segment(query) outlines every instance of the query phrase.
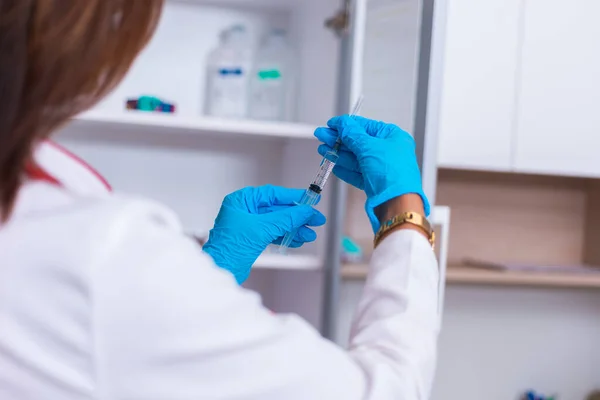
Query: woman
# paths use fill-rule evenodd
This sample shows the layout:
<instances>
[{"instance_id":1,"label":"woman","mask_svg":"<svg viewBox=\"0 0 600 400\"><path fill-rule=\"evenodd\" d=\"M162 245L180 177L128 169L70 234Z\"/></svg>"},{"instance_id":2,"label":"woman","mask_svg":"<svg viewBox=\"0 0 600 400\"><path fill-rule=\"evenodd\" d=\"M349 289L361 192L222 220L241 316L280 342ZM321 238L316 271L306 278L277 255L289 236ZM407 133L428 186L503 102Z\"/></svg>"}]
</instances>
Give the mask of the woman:
<instances>
[{"instance_id":1,"label":"woman","mask_svg":"<svg viewBox=\"0 0 600 400\"><path fill-rule=\"evenodd\" d=\"M438 324L437 305L438 273L427 226L420 218L427 213L428 203L422 191L412 137L395 126L361 118L337 117L314 133L323 143L318 150L323 155L339 137L344 141L335 175L367 192L366 210L377 236L368 279L353 327L350 350L345 351L320 337L316 331L298 317L274 315L263 307L257 295L239 287L259 254L288 231L299 228L294 247L316 238L309 226L323 225L325 217L310 207L294 205L303 191L269 186L243 189L226 197L204 249L184 236L174 214L156 203L85 189L82 180L62 176L44 142L74 115L93 106L119 82L153 32L163 3L158 0L0 0L0 213L0 399L361 399L427 399L433 375Z\"/></svg>"}]
</instances>

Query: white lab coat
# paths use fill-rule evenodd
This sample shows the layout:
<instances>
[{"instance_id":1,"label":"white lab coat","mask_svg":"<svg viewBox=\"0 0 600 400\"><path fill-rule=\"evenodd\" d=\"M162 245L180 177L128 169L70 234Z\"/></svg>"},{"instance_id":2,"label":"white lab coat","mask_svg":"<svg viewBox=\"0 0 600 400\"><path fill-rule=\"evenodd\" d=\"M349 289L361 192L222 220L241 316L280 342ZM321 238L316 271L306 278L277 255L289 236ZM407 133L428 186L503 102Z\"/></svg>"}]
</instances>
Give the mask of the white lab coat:
<instances>
[{"instance_id":1,"label":"white lab coat","mask_svg":"<svg viewBox=\"0 0 600 400\"><path fill-rule=\"evenodd\" d=\"M21 190L12 219L0 229L0 400L71 400L75 399L134 400L249 399L263 400L302 399L383 399L412 400L428 398L434 370L438 327L438 271L435 257L425 237L413 231L400 231L388 236L373 254L370 271L354 322L348 351L320 337L317 331L295 315L275 315L263 307L259 295L239 287L229 273L216 267L194 241L185 237L175 213L152 201L109 194L92 173L47 144L37 152L38 163L62 182L62 187L41 181L27 182Z\"/></svg>"}]
</instances>

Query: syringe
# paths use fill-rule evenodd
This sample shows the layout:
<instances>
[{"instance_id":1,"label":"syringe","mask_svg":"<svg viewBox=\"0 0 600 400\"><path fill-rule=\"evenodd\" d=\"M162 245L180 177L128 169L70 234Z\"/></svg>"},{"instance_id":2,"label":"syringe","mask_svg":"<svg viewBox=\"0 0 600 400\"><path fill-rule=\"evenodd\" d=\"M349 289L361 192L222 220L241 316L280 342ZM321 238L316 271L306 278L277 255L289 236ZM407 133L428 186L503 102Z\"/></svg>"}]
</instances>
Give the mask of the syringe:
<instances>
[{"instance_id":1,"label":"syringe","mask_svg":"<svg viewBox=\"0 0 600 400\"><path fill-rule=\"evenodd\" d=\"M325 154L320 164L319 170L309 186L298 204L312 206L316 204L323 189L333 169L339 158L338 153L342 143L340 138L338 138L335 143L332 149ZM283 239L280 246L280 253L285 253L297 233L297 229L286 234ZM361 94L355 103L350 116L353 117L359 113L363 102L363 95Z\"/></svg>"}]
</instances>

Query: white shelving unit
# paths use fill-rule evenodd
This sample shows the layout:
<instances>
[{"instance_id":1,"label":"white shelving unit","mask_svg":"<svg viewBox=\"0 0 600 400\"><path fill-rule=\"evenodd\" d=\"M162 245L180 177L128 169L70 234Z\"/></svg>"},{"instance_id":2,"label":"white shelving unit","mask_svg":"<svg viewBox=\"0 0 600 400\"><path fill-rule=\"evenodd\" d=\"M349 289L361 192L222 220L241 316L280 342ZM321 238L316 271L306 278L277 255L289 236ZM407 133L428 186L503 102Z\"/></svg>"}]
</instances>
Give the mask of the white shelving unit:
<instances>
[{"instance_id":1,"label":"white shelving unit","mask_svg":"<svg viewBox=\"0 0 600 400\"><path fill-rule=\"evenodd\" d=\"M338 0L276 0L188 1L168 0L155 35L123 81L111 94L94 108L76 117L61 133L59 141L98 169L117 191L146 196L169 206L178 214L186 232L207 232L212 226L224 196L243 187L271 184L293 187L306 187L316 170L320 157L316 151L317 143L313 135L314 129L335 114L337 97L336 85L340 58L340 39L323 25L325 20L339 10L342 3ZM273 27L286 29L296 59L294 64L297 82L290 122L275 122L211 118L203 115L205 99L205 69L207 55L217 44L219 31L238 22L244 24L256 44L265 31ZM319 240L285 256L265 252L253 266L260 271L248 285L261 293L271 309L281 312L296 312L318 326L323 298L306 290L306 286L322 288L322 271L327 247L323 228L318 228ZM125 110L125 101L143 95L155 96L177 105L174 115ZM319 207L327 214L331 198L326 193ZM307 280L300 288L298 281Z\"/></svg>"}]
</instances>

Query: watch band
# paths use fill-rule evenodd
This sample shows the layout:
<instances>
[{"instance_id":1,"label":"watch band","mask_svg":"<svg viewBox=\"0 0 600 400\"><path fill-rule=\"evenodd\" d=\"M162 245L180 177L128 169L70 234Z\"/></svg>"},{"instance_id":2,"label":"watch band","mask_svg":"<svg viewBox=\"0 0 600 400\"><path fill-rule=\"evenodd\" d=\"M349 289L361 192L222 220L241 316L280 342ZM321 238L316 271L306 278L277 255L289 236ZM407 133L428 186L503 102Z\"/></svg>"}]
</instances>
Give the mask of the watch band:
<instances>
[{"instance_id":1,"label":"watch band","mask_svg":"<svg viewBox=\"0 0 600 400\"><path fill-rule=\"evenodd\" d=\"M416 212L409 211L398 215L384 222L376 234L374 240L374 247L376 248L383 238L388 234L396 227L407 223L419 227L423 232L427 234L429 241L433 249L435 242L435 232L426 217Z\"/></svg>"}]
</instances>

